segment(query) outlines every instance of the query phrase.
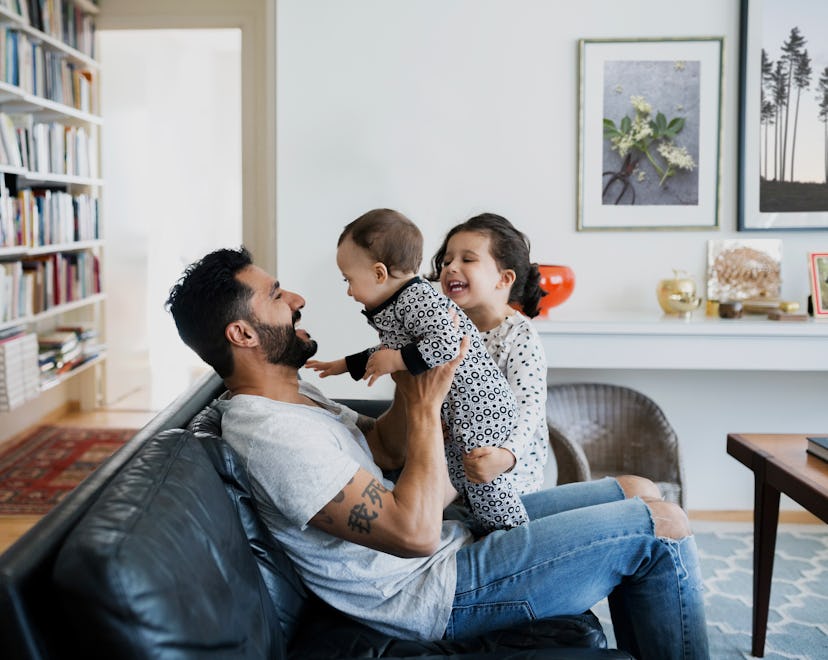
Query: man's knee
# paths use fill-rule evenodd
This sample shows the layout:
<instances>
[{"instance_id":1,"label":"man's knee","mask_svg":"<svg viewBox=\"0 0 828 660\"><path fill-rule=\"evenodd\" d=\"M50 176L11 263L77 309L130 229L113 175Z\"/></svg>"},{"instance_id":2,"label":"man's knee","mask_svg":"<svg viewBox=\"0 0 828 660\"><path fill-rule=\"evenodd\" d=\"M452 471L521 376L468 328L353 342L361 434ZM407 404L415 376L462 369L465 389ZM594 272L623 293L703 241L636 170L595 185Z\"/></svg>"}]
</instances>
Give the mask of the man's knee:
<instances>
[{"instance_id":1,"label":"man's knee","mask_svg":"<svg viewBox=\"0 0 828 660\"><path fill-rule=\"evenodd\" d=\"M654 532L657 537L662 537L678 539L691 535L691 531L689 521L687 515L681 507L674 503L662 501L648 501L646 503L651 512L654 523Z\"/></svg>"},{"instance_id":2,"label":"man's knee","mask_svg":"<svg viewBox=\"0 0 828 660\"><path fill-rule=\"evenodd\" d=\"M645 501L658 500L662 500L663 497L659 488L656 484L649 479L633 475L624 475L616 477L616 479L623 491L626 498L639 497Z\"/></svg>"}]
</instances>

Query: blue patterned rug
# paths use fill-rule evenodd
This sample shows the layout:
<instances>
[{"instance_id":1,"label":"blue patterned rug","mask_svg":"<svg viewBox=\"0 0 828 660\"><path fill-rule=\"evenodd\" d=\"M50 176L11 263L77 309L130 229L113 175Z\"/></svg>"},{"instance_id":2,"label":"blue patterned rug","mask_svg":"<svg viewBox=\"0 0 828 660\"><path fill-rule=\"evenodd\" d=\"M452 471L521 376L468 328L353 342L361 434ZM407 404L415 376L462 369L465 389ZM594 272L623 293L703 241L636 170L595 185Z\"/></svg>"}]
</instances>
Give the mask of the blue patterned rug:
<instances>
[{"instance_id":1,"label":"blue patterned rug","mask_svg":"<svg viewBox=\"0 0 828 660\"><path fill-rule=\"evenodd\" d=\"M778 528L765 656L767 660L798 659L828 660L828 526L786 524ZM713 660L751 658L752 568L753 538L751 526L747 524L713 523L693 521L706 589L705 598L711 656ZM601 621L611 647L615 645L607 603L603 601L593 609Z\"/></svg>"}]
</instances>

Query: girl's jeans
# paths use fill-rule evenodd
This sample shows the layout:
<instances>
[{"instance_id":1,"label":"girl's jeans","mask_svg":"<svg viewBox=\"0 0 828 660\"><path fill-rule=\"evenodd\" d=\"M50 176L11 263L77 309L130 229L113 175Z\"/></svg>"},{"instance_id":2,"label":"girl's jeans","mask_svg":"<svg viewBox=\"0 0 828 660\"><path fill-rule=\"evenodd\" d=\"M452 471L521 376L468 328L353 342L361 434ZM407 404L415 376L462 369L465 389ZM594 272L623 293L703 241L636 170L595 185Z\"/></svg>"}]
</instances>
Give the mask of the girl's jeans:
<instances>
[{"instance_id":1,"label":"girl's jeans","mask_svg":"<svg viewBox=\"0 0 828 660\"><path fill-rule=\"evenodd\" d=\"M457 584L453 608L445 634L446 638L462 638L536 619L583 613L608 595L617 646L639 659L709 658L701 579L694 537L677 540L655 537L649 509L639 498L626 499L616 480L610 479L566 484L522 497L531 522L515 529L494 532L457 552Z\"/></svg>"}]
</instances>

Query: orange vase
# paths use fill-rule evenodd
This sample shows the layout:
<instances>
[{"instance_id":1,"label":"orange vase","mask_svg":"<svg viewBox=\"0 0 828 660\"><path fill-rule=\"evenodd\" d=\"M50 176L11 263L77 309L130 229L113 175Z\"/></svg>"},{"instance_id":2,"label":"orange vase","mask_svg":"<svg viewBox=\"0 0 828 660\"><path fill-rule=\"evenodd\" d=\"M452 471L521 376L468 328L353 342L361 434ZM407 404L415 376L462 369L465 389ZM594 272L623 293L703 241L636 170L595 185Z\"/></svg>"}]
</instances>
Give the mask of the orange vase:
<instances>
[{"instance_id":1,"label":"orange vase","mask_svg":"<svg viewBox=\"0 0 828 660\"><path fill-rule=\"evenodd\" d=\"M574 290L575 278L573 270L569 266L540 264L539 271L541 276L540 287L548 293L539 301L540 316L545 316L550 308L560 305L568 299Z\"/></svg>"}]
</instances>

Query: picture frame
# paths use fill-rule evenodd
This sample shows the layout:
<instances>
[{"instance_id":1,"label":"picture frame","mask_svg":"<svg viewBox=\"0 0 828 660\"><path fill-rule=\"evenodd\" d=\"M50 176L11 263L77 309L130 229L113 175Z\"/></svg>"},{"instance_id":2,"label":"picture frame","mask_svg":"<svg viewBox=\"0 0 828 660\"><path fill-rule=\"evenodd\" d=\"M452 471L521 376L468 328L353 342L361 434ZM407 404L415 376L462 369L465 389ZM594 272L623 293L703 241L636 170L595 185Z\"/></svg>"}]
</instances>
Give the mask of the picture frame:
<instances>
[{"instance_id":1,"label":"picture frame","mask_svg":"<svg viewBox=\"0 0 828 660\"><path fill-rule=\"evenodd\" d=\"M811 292L811 296L814 318L821 319L828 319L828 252L808 253L809 271L809 277Z\"/></svg>"},{"instance_id":2,"label":"picture frame","mask_svg":"<svg viewBox=\"0 0 828 660\"><path fill-rule=\"evenodd\" d=\"M710 230L719 228L723 65L724 37L701 37L614 39L579 39L578 231L647 230Z\"/></svg>"},{"instance_id":3,"label":"picture frame","mask_svg":"<svg viewBox=\"0 0 828 660\"><path fill-rule=\"evenodd\" d=\"M828 230L828 162L826 158L825 120L818 116L828 110L828 49L822 46L828 36L828 4L809 0L741 0L739 175L737 202L739 231L771 231ZM802 85L810 68L808 88ZM792 72L794 83L785 88Z\"/></svg>"}]
</instances>

